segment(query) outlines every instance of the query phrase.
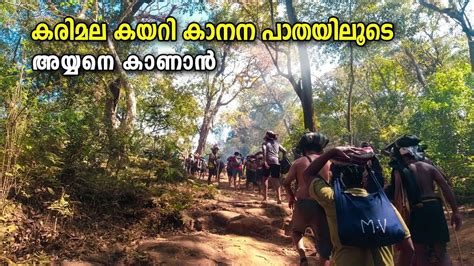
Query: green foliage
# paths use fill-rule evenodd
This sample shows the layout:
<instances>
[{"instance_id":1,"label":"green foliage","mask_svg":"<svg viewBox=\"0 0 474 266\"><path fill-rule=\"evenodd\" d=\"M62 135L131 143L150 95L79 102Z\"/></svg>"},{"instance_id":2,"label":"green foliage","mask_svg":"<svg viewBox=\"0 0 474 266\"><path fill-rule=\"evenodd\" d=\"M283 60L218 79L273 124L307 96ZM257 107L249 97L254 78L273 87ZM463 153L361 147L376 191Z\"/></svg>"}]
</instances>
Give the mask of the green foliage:
<instances>
[{"instance_id":1,"label":"green foliage","mask_svg":"<svg viewBox=\"0 0 474 266\"><path fill-rule=\"evenodd\" d=\"M466 81L471 74L469 65L465 64L451 66L445 69L441 69L430 77L429 84L425 95L420 100L420 110L413 116L410 129L416 134L426 141L429 153L438 165L447 172L449 176L464 178L466 177L473 178L472 174L474 169L472 163L474 156L472 152L472 148L474 144L471 137L473 130L474 120L471 114L474 110L474 96L472 88L467 85Z\"/></svg>"},{"instance_id":2,"label":"green foliage","mask_svg":"<svg viewBox=\"0 0 474 266\"><path fill-rule=\"evenodd\" d=\"M292 147L292 148L296 147L302 136L303 135L309 131L303 128L303 126L299 126L301 127L293 127L292 130L291 134L290 134L284 139L283 146L288 147Z\"/></svg>"},{"instance_id":3,"label":"green foliage","mask_svg":"<svg viewBox=\"0 0 474 266\"><path fill-rule=\"evenodd\" d=\"M71 217L74 215L74 211L73 211L69 202L69 195L64 193L63 193L59 199L53 202L51 202L47 209L50 210L57 212L61 217ZM49 190L50 194L53 190Z\"/></svg>"},{"instance_id":4,"label":"green foliage","mask_svg":"<svg viewBox=\"0 0 474 266\"><path fill-rule=\"evenodd\" d=\"M395 23L397 31L397 41L384 44L370 44L365 47L354 49L355 57L355 82L352 100L352 128L356 146L363 141L370 141L379 150L402 134L409 133L419 135L428 146L428 156L452 178L457 195L466 201L472 192L474 144L473 139L474 126L473 121L473 77L468 64L468 55L463 35L443 35L439 30L444 22L439 15L429 13L430 19L423 19L424 15L418 5L412 5L406 1L388 1L383 3L341 2L322 1L317 3L301 2L298 7L301 11L300 17L313 21L314 10L318 10L322 20L329 14L356 21L383 21L388 20ZM345 45L331 43L324 50L333 58L340 60L340 64L332 71L325 74L314 84L315 110L319 130L330 138L330 145L346 145L348 132L346 127L347 111L347 100L349 81L348 50ZM295 130L285 141L289 145L296 142L301 132ZM336 57L335 52L341 53L341 57ZM300 127L301 123L296 122L295 127ZM387 158L381 158L385 165ZM350 19L350 8L353 15Z\"/></svg>"},{"instance_id":5,"label":"green foliage","mask_svg":"<svg viewBox=\"0 0 474 266\"><path fill-rule=\"evenodd\" d=\"M197 130L197 126L195 120L199 114L198 109L198 104L192 93L178 83L174 77L170 75L165 75L159 78L155 78L144 76L141 83L145 89L140 90L141 97L140 107L141 111L141 118L143 122L142 126L152 130L153 134L159 134L160 132L175 133L170 135L180 137L195 134Z\"/></svg>"}]
</instances>

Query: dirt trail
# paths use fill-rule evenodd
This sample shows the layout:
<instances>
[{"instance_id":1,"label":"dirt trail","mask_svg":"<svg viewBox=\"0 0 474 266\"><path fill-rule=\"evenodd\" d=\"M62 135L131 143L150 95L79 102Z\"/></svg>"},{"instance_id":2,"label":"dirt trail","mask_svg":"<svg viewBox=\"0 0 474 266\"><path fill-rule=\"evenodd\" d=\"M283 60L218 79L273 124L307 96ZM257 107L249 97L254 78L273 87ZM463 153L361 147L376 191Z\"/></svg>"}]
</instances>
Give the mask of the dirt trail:
<instances>
[{"instance_id":1,"label":"dirt trail","mask_svg":"<svg viewBox=\"0 0 474 266\"><path fill-rule=\"evenodd\" d=\"M288 265L298 263L298 255L292 248L290 236L284 233L289 232L290 210L284 204L278 205L273 199L263 203L260 196L255 192L244 190L236 191L227 187L224 183L216 200L209 200L201 202L201 206L197 206L188 212L189 217L195 232L172 235L152 240L147 240L140 243L138 251L147 253L153 264L210 265ZM311 258L315 261L315 257Z\"/></svg>"},{"instance_id":2,"label":"dirt trail","mask_svg":"<svg viewBox=\"0 0 474 266\"><path fill-rule=\"evenodd\" d=\"M286 203L277 205L271 192L269 202L262 202L259 193L246 190L237 191L228 188L225 182L220 189L216 199L208 200L199 200L196 205L185 213L188 231L163 235L157 238L144 240L131 247L137 255L133 261L133 265L247 265L299 265L298 256L292 246L289 227L291 212ZM464 219L463 229L457 234L461 245L464 265L474 265L474 211L470 208L462 208ZM448 249L454 265L461 265L454 235L451 231L451 240ZM317 265L317 255L313 245L309 238L304 238L310 265ZM77 262L69 262L63 261L60 265L98 265L95 263ZM130 264L123 261L118 264Z\"/></svg>"},{"instance_id":3,"label":"dirt trail","mask_svg":"<svg viewBox=\"0 0 474 266\"><path fill-rule=\"evenodd\" d=\"M148 254L153 264L208 265L298 265L298 256L292 247L289 226L292 213L285 202L279 206L276 202L272 193L268 202L262 202L261 197L258 193L245 190L237 191L227 188L227 184L224 183L216 200L207 200L188 213L196 231L192 233L173 235L153 240L142 241L137 250ZM457 233L462 250L463 265L474 265L474 211L469 208L463 208L464 218L464 225L462 230ZM453 232L451 232L451 241L448 247L454 265L460 265L459 254ZM316 265L317 254L310 240L305 237L305 244L307 248L307 254L312 254L309 258L310 265Z\"/></svg>"}]
</instances>

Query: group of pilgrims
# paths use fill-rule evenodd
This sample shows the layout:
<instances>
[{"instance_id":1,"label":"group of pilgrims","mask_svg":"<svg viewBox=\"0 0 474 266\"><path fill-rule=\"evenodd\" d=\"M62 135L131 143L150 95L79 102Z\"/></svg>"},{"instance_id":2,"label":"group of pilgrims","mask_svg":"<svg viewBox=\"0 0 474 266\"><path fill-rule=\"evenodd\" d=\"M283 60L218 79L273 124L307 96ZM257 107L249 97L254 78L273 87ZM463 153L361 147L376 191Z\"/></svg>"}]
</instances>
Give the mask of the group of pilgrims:
<instances>
[{"instance_id":1,"label":"group of pilgrims","mask_svg":"<svg viewBox=\"0 0 474 266\"><path fill-rule=\"evenodd\" d=\"M277 134L271 131L266 131L260 151L245 157L237 151L224 162L221 158L218 145L214 145L206 159L198 155L186 157L185 164L188 174L204 179L207 173L207 184L212 184L214 180L221 186L221 173L226 172L228 179L228 186L236 190L241 189L241 181L245 178L245 187L262 195L263 201L267 201L269 184L275 189L277 205L282 203L281 189L285 189L289 207L292 211L291 227L293 243L299 255L299 265L308 265L303 238L308 228L311 230L316 249L319 256L318 265L352 265L359 266L398 265L406 266L441 265L451 265L451 260L447 252L447 243L451 240L444 208L450 217L451 224L457 232L461 227L462 219L449 181L444 173L427 158L421 140L413 135L403 135L385 147L382 152L390 156L389 167L391 171L391 177L386 179L383 174L383 168L370 143L365 142L358 146L342 146L326 149L330 139L320 133L310 132L302 135L297 145L293 150L296 159L290 164L286 150L279 144ZM448 203L451 208L451 214L447 207Z\"/></svg>"}]
</instances>

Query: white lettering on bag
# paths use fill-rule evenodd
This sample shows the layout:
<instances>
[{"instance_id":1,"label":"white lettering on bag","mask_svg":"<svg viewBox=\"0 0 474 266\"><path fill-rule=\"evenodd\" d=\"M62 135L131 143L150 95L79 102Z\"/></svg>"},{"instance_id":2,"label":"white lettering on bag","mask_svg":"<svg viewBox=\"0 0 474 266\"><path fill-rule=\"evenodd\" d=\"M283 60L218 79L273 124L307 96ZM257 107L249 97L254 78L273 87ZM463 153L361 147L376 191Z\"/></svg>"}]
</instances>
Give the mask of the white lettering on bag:
<instances>
[{"instance_id":1,"label":"white lettering on bag","mask_svg":"<svg viewBox=\"0 0 474 266\"><path fill-rule=\"evenodd\" d=\"M382 225L382 223L380 219L377 219L378 225L375 225L372 219L370 219L367 221L361 220L361 225L362 231L365 235L366 231L365 227L369 227L369 233L370 231L370 226L372 230L372 234L374 234L376 233L376 229L379 229L379 227L382 231L382 233L385 233L387 223L387 219L383 219L383 224L385 225Z\"/></svg>"}]
</instances>

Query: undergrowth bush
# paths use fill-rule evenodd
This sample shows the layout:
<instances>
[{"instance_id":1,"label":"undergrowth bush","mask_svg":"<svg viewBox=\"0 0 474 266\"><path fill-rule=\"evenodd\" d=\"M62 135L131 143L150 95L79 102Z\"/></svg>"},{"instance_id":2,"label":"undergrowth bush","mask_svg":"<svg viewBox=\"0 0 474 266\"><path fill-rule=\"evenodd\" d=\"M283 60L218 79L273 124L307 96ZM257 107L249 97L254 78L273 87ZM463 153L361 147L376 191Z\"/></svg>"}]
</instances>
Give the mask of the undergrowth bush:
<instances>
[{"instance_id":1,"label":"undergrowth bush","mask_svg":"<svg viewBox=\"0 0 474 266\"><path fill-rule=\"evenodd\" d=\"M451 181L458 204L472 204L474 201L474 181L472 178L464 177L454 177L449 180Z\"/></svg>"}]
</instances>

